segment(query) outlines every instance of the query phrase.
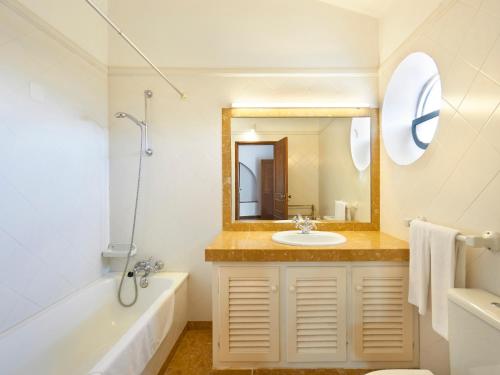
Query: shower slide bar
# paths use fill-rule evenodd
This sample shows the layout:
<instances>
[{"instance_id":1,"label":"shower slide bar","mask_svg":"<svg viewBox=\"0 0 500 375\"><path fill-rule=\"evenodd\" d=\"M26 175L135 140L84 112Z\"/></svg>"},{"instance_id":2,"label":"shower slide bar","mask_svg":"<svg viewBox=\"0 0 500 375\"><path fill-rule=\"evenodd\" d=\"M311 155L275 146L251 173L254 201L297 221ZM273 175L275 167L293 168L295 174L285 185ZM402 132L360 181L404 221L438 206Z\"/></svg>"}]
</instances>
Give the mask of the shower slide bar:
<instances>
[{"instance_id":1,"label":"shower slide bar","mask_svg":"<svg viewBox=\"0 0 500 375\"><path fill-rule=\"evenodd\" d=\"M123 33L119 27L95 4L90 0L85 0L88 4L91 7L116 31L121 38L143 58L150 66L154 70L166 81L168 85L178 93L182 100L187 98L186 94L179 90L161 71L137 46L127 35Z\"/></svg>"},{"instance_id":2,"label":"shower slide bar","mask_svg":"<svg viewBox=\"0 0 500 375\"><path fill-rule=\"evenodd\" d=\"M485 231L480 235L470 235L458 234L455 240L462 242L467 246L477 248L483 247L493 252L497 252L500 251L500 233L491 231ZM425 217L418 217L413 219L409 218L405 219L405 224L408 228L413 220L418 220L427 221Z\"/></svg>"}]
</instances>

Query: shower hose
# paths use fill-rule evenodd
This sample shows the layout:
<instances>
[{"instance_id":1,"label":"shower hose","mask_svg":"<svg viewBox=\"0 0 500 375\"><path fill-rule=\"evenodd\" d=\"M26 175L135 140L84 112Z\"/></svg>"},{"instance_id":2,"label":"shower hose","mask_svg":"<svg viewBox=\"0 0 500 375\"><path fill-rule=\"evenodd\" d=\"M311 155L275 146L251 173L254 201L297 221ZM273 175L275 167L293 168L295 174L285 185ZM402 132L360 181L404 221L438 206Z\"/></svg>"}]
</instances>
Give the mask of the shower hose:
<instances>
[{"instance_id":1,"label":"shower hose","mask_svg":"<svg viewBox=\"0 0 500 375\"><path fill-rule=\"evenodd\" d=\"M142 165L144 150L144 132L141 126L141 132L139 160L138 171L137 184L134 209L130 243L129 250L127 256L126 263L123 269L119 286L118 295L118 299L120 304L124 307L130 307L134 305L137 301L138 297L138 293L137 278L135 272L133 272L134 294L132 301L128 303L124 302L122 296L122 292L124 281L126 276L130 261L134 241L136 225L138 206L140 192L142 169Z\"/></svg>"}]
</instances>

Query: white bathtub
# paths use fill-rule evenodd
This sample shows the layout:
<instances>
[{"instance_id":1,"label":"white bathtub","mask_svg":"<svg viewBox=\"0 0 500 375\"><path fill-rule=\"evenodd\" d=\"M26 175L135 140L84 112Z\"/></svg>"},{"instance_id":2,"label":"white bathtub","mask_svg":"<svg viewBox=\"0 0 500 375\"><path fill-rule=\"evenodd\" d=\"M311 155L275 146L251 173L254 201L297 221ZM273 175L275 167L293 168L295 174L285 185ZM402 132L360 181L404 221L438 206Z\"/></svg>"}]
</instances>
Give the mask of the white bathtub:
<instances>
[{"instance_id":1,"label":"white bathtub","mask_svg":"<svg viewBox=\"0 0 500 375\"><path fill-rule=\"evenodd\" d=\"M119 305L116 296L119 274L109 274L8 331L0 335L0 375L85 375L92 374L115 375L156 375L173 345L182 331L186 323L187 293L187 273L164 273L153 274L147 289L139 288L139 300L132 308L124 308ZM126 284L128 290L131 284Z\"/></svg>"}]
</instances>

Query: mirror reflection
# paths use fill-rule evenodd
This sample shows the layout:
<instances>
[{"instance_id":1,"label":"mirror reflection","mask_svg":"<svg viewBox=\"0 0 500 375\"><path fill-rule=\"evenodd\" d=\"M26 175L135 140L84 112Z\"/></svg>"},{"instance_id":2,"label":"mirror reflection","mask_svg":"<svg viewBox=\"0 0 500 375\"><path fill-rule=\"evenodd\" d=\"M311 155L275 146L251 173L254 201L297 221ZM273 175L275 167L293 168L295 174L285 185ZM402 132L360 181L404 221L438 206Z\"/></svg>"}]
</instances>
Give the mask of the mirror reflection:
<instances>
[{"instance_id":1,"label":"mirror reflection","mask_svg":"<svg viewBox=\"0 0 500 375\"><path fill-rule=\"evenodd\" d=\"M320 220L343 222L349 221L370 223L370 187L371 183L370 162L370 117L344 118L260 118L233 118L231 122L231 145L234 164L232 175L233 195L232 214L233 220L263 220L286 221L300 215Z\"/></svg>"}]
</instances>

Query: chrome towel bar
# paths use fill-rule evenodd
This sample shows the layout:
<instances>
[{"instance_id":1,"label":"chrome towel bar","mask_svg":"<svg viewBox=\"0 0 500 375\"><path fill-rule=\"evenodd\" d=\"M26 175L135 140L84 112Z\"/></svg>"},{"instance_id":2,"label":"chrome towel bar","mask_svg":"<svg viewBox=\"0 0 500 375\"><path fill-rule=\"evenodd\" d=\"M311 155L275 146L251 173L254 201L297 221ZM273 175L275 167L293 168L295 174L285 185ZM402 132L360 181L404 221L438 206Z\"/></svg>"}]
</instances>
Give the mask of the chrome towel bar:
<instances>
[{"instance_id":1,"label":"chrome towel bar","mask_svg":"<svg viewBox=\"0 0 500 375\"><path fill-rule=\"evenodd\" d=\"M464 242L466 246L477 248L486 248L492 252L496 252L500 251L500 233L492 231L485 231L480 235L470 235L458 234L456 238L457 242L458 241ZM405 223L408 228L413 220L418 220L427 221L425 217L418 217L416 218L409 218L405 219Z\"/></svg>"}]
</instances>

